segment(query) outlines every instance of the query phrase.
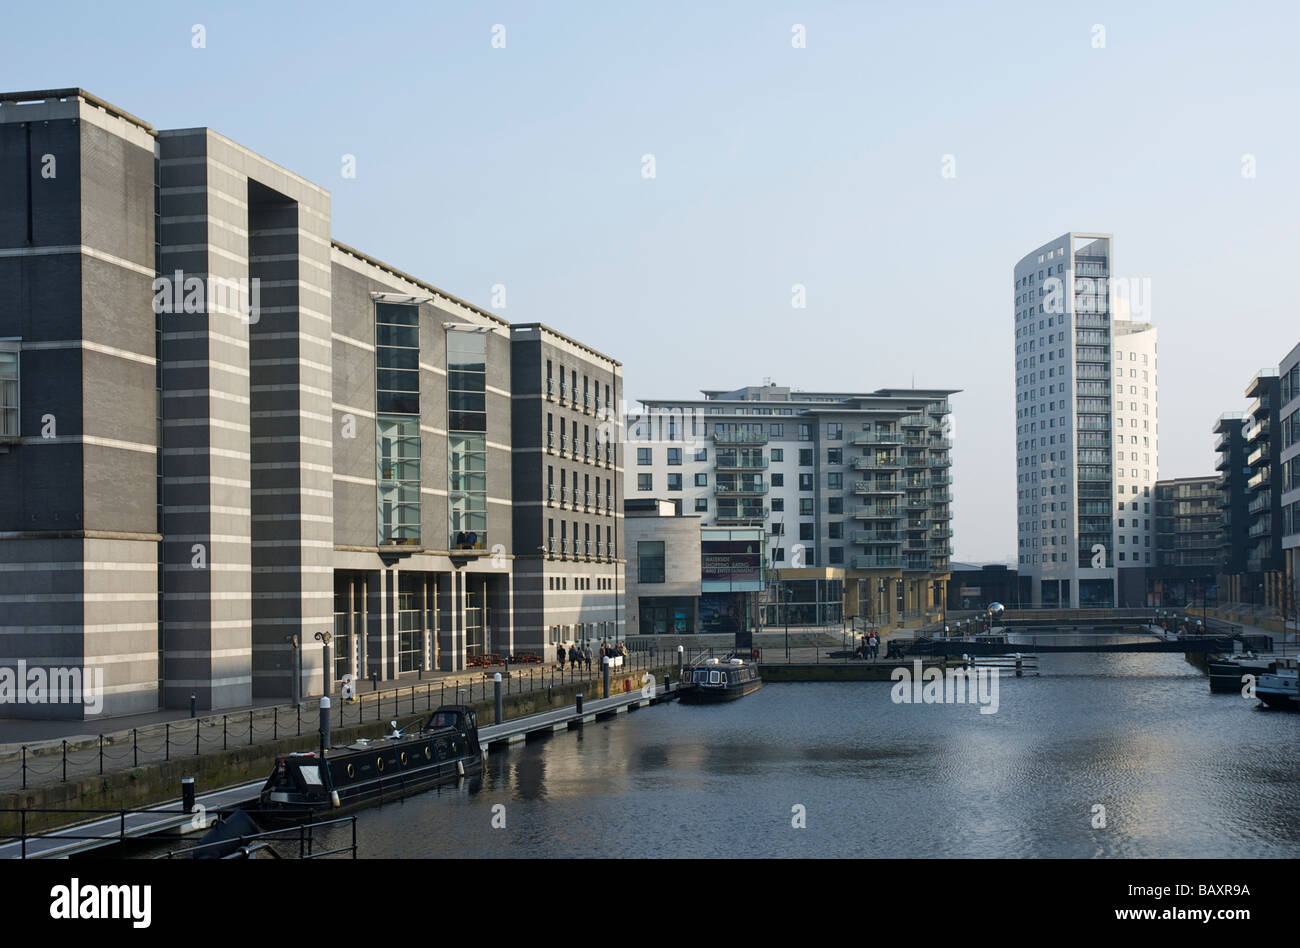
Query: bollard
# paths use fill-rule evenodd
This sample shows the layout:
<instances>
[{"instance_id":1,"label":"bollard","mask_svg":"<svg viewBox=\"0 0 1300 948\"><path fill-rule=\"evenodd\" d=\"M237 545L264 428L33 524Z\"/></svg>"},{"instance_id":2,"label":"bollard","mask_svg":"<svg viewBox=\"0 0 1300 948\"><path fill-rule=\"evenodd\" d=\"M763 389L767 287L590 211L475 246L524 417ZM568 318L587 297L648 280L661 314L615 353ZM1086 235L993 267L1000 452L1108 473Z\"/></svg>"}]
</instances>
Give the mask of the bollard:
<instances>
[{"instance_id":1,"label":"bollard","mask_svg":"<svg viewBox=\"0 0 1300 948\"><path fill-rule=\"evenodd\" d=\"M331 704L328 696L322 696L319 705L320 731L320 756L323 764L331 743L331 729L330 714Z\"/></svg>"},{"instance_id":2,"label":"bollard","mask_svg":"<svg viewBox=\"0 0 1300 948\"><path fill-rule=\"evenodd\" d=\"M602 697L609 698L610 674L609 658L605 657L602 662L603 672L603 688Z\"/></svg>"},{"instance_id":3,"label":"bollard","mask_svg":"<svg viewBox=\"0 0 1300 948\"><path fill-rule=\"evenodd\" d=\"M581 692L576 693L576 711L579 716L583 713L583 696Z\"/></svg>"},{"instance_id":4,"label":"bollard","mask_svg":"<svg viewBox=\"0 0 1300 948\"><path fill-rule=\"evenodd\" d=\"M190 718L196 718L197 698L196 694L192 692L190 696Z\"/></svg>"},{"instance_id":5,"label":"bollard","mask_svg":"<svg viewBox=\"0 0 1300 948\"><path fill-rule=\"evenodd\" d=\"M1016 661L1015 666L1015 671L1016 677L1022 677L1022 658L1020 653L1016 653L1015 656Z\"/></svg>"},{"instance_id":6,"label":"bollard","mask_svg":"<svg viewBox=\"0 0 1300 948\"><path fill-rule=\"evenodd\" d=\"M195 754L196 756L200 755L200 723L196 718L195 743Z\"/></svg>"},{"instance_id":7,"label":"bollard","mask_svg":"<svg viewBox=\"0 0 1300 948\"><path fill-rule=\"evenodd\" d=\"M677 648L678 656L677 668L678 672L678 681L682 681L684 658L684 648L680 644Z\"/></svg>"},{"instance_id":8,"label":"bollard","mask_svg":"<svg viewBox=\"0 0 1300 948\"><path fill-rule=\"evenodd\" d=\"M663 683L664 695L665 697L669 696L670 692L670 680L669 676L666 672L663 677Z\"/></svg>"},{"instance_id":9,"label":"bollard","mask_svg":"<svg viewBox=\"0 0 1300 948\"><path fill-rule=\"evenodd\" d=\"M182 811L187 814L194 812L196 795L195 792L195 781L194 777L184 777L182 780Z\"/></svg>"},{"instance_id":10,"label":"bollard","mask_svg":"<svg viewBox=\"0 0 1300 948\"><path fill-rule=\"evenodd\" d=\"M500 672L494 673L494 704L495 718L494 723L499 724L503 723L502 676Z\"/></svg>"}]
</instances>

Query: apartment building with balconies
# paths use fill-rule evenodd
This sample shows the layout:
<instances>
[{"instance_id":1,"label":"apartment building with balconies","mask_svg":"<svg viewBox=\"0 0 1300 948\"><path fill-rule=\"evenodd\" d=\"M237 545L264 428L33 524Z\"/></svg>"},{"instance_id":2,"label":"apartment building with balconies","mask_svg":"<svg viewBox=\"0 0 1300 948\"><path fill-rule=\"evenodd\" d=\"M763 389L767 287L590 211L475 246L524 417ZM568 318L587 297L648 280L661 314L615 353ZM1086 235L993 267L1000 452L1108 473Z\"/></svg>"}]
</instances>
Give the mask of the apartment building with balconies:
<instances>
[{"instance_id":1,"label":"apartment building with balconies","mask_svg":"<svg viewBox=\"0 0 1300 948\"><path fill-rule=\"evenodd\" d=\"M765 529L768 575L773 581L766 612L767 622L782 621L788 608L798 624L836 623L847 615L886 623L938 608L952 553L950 396L957 390L883 389L868 393L805 392L769 384L733 390L704 390L703 398L688 400L642 399L643 411L627 418L628 461L625 484L628 497L674 498L683 513L700 516L706 526L761 526Z\"/></svg>"}]
</instances>

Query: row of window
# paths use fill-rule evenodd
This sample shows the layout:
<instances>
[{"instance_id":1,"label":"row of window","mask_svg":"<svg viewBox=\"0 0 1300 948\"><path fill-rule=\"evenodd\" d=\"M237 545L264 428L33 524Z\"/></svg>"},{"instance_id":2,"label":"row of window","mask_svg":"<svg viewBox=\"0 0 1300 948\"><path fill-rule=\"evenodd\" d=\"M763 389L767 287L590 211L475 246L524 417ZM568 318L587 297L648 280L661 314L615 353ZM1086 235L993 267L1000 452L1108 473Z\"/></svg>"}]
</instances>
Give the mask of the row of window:
<instances>
[{"instance_id":1,"label":"row of window","mask_svg":"<svg viewBox=\"0 0 1300 948\"><path fill-rule=\"evenodd\" d=\"M545 394L549 397L557 397L562 401L569 401L576 407L595 412L602 408L601 414L608 416L612 411L612 388L607 382L603 387L603 401L601 397L601 383L585 374L582 375L581 394L579 398L578 374L577 370L570 369L566 379L566 370L562 365L558 369L558 380L554 372L553 360L547 359L545 364L546 380Z\"/></svg>"}]
</instances>

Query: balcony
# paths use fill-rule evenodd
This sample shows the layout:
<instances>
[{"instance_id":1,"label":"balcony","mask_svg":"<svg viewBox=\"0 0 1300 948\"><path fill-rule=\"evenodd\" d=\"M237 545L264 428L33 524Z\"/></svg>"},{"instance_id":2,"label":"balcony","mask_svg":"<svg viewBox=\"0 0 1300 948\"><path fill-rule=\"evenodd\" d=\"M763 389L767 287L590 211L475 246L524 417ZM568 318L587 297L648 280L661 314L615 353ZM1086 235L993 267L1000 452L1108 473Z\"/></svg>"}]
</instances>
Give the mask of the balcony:
<instances>
[{"instance_id":1,"label":"balcony","mask_svg":"<svg viewBox=\"0 0 1300 948\"><path fill-rule=\"evenodd\" d=\"M891 504L864 504L854 509L852 516L856 519L865 520L894 520L899 518L901 507Z\"/></svg>"},{"instance_id":2,"label":"balcony","mask_svg":"<svg viewBox=\"0 0 1300 948\"><path fill-rule=\"evenodd\" d=\"M922 453L910 454L905 457L903 466L905 470L921 470L928 467L928 461Z\"/></svg>"},{"instance_id":3,"label":"balcony","mask_svg":"<svg viewBox=\"0 0 1300 948\"><path fill-rule=\"evenodd\" d=\"M726 457L715 454L715 469L720 470L762 470L767 468L769 463L768 459L763 457Z\"/></svg>"},{"instance_id":4,"label":"balcony","mask_svg":"<svg viewBox=\"0 0 1300 948\"><path fill-rule=\"evenodd\" d=\"M931 476L930 480L932 485L937 486L950 486L952 483L952 477L948 474L936 474Z\"/></svg>"},{"instance_id":5,"label":"balcony","mask_svg":"<svg viewBox=\"0 0 1300 948\"><path fill-rule=\"evenodd\" d=\"M546 394L548 398L553 399L555 398L557 391L557 384L553 378L548 378L546 381Z\"/></svg>"},{"instance_id":6,"label":"balcony","mask_svg":"<svg viewBox=\"0 0 1300 948\"><path fill-rule=\"evenodd\" d=\"M927 489L932 486L932 480L928 477L909 477L904 482L904 487L908 490L912 490Z\"/></svg>"},{"instance_id":7,"label":"balcony","mask_svg":"<svg viewBox=\"0 0 1300 948\"><path fill-rule=\"evenodd\" d=\"M853 459L852 467L857 470L889 470L894 471L902 469L903 465L902 460L896 457L883 459L865 456Z\"/></svg>"},{"instance_id":8,"label":"balcony","mask_svg":"<svg viewBox=\"0 0 1300 948\"><path fill-rule=\"evenodd\" d=\"M899 569L902 564L902 558L898 556L857 555L852 558L853 568L858 570L873 569Z\"/></svg>"},{"instance_id":9,"label":"balcony","mask_svg":"<svg viewBox=\"0 0 1300 948\"><path fill-rule=\"evenodd\" d=\"M548 502L553 503L557 500L558 494L557 487L553 484L549 484L547 487L547 498Z\"/></svg>"},{"instance_id":10,"label":"balcony","mask_svg":"<svg viewBox=\"0 0 1300 948\"><path fill-rule=\"evenodd\" d=\"M760 445L767 444L769 438L766 434L749 431L736 431L732 432L714 432L713 439L715 444Z\"/></svg>"},{"instance_id":11,"label":"balcony","mask_svg":"<svg viewBox=\"0 0 1300 948\"><path fill-rule=\"evenodd\" d=\"M559 399L562 404L569 400L569 388L567 384L561 381L559 388Z\"/></svg>"},{"instance_id":12,"label":"balcony","mask_svg":"<svg viewBox=\"0 0 1300 948\"><path fill-rule=\"evenodd\" d=\"M892 431L883 432L878 430L870 432L862 432L854 436L851 443L856 446L882 445L901 444L905 441L902 432Z\"/></svg>"},{"instance_id":13,"label":"balcony","mask_svg":"<svg viewBox=\"0 0 1300 948\"><path fill-rule=\"evenodd\" d=\"M1262 492L1257 496L1252 498L1247 507L1248 513L1252 514L1256 514L1270 509L1272 502L1272 497L1271 492Z\"/></svg>"},{"instance_id":14,"label":"balcony","mask_svg":"<svg viewBox=\"0 0 1300 948\"><path fill-rule=\"evenodd\" d=\"M930 500L923 496L908 496L906 503L907 510L920 510L927 509L930 505Z\"/></svg>"},{"instance_id":15,"label":"balcony","mask_svg":"<svg viewBox=\"0 0 1300 948\"><path fill-rule=\"evenodd\" d=\"M768 507L754 508L747 507L736 510L719 510L715 518L718 525L755 526L762 526L769 512Z\"/></svg>"},{"instance_id":16,"label":"balcony","mask_svg":"<svg viewBox=\"0 0 1300 948\"><path fill-rule=\"evenodd\" d=\"M899 422L900 426L904 428L924 428L929 427L930 423L923 414L915 414L904 416Z\"/></svg>"},{"instance_id":17,"label":"balcony","mask_svg":"<svg viewBox=\"0 0 1300 948\"><path fill-rule=\"evenodd\" d=\"M947 504L952 502L952 494L948 491L934 491L930 494L929 501L932 504Z\"/></svg>"},{"instance_id":18,"label":"balcony","mask_svg":"<svg viewBox=\"0 0 1300 948\"><path fill-rule=\"evenodd\" d=\"M714 494L720 496L762 496L767 494L769 488L766 483L751 483L731 484L715 483Z\"/></svg>"},{"instance_id":19,"label":"balcony","mask_svg":"<svg viewBox=\"0 0 1300 948\"><path fill-rule=\"evenodd\" d=\"M952 447L952 441L951 437L943 436L938 436L929 438L927 445L931 450L950 450Z\"/></svg>"},{"instance_id":20,"label":"balcony","mask_svg":"<svg viewBox=\"0 0 1300 948\"><path fill-rule=\"evenodd\" d=\"M951 413L951 407L946 401L930 403L927 407L927 413L934 416L945 416Z\"/></svg>"},{"instance_id":21,"label":"balcony","mask_svg":"<svg viewBox=\"0 0 1300 948\"><path fill-rule=\"evenodd\" d=\"M1270 458L1270 442L1266 441L1256 442L1256 446L1247 456L1246 462L1250 467L1255 467Z\"/></svg>"},{"instance_id":22,"label":"balcony","mask_svg":"<svg viewBox=\"0 0 1300 948\"><path fill-rule=\"evenodd\" d=\"M896 545L902 543L902 537L895 532L865 531L854 531L851 536L852 542L859 544L879 544Z\"/></svg>"},{"instance_id":23,"label":"balcony","mask_svg":"<svg viewBox=\"0 0 1300 948\"><path fill-rule=\"evenodd\" d=\"M1258 491L1269 485L1271 478L1271 466L1265 466L1253 475L1247 482L1248 489L1253 492Z\"/></svg>"},{"instance_id":24,"label":"balcony","mask_svg":"<svg viewBox=\"0 0 1300 948\"><path fill-rule=\"evenodd\" d=\"M927 538L908 538L903 545L904 551L927 551L929 547Z\"/></svg>"},{"instance_id":25,"label":"balcony","mask_svg":"<svg viewBox=\"0 0 1300 948\"><path fill-rule=\"evenodd\" d=\"M931 560L929 554L907 554L904 558L903 569L910 571L929 571L931 568Z\"/></svg>"},{"instance_id":26,"label":"balcony","mask_svg":"<svg viewBox=\"0 0 1300 948\"><path fill-rule=\"evenodd\" d=\"M593 410L595 402L591 395L584 392L583 399L583 408L584 412L590 412Z\"/></svg>"}]
</instances>

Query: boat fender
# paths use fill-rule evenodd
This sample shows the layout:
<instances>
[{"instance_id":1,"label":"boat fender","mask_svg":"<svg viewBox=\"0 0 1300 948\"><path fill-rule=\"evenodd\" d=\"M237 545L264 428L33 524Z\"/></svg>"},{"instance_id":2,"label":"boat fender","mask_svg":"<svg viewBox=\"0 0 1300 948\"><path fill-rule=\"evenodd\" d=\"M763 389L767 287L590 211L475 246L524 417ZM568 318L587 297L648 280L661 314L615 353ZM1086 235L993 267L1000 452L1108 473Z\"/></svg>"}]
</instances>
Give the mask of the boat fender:
<instances>
[{"instance_id":1,"label":"boat fender","mask_svg":"<svg viewBox=\"0 0 1300 948\"><path fill-rule=\"evenodd\" d=\"M340 806L340 799L337 790L331 790L331 802L332 806L336 808Z\"/></svg>"},{"instance_id":2,"label":"boat fender","mask_svg":"<svg viewBox=\"0 0 1300 948\"><path fill-rule=\"evenodd\" d=\"M457 761L457 770L459 775L463 777L465 773L464 761Z\"/></svg>"},{"instance_id":3,"label":"boat fender","mask_svg":"<svg viewBox=\"0 0 1300 948\"><path fill-rule=\"evenodd\" d=\"M623 683L624 691L625 693L630 691L630 679L625 678Z\"/></svg>"}]
</instances>

